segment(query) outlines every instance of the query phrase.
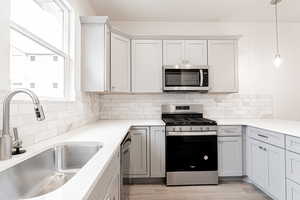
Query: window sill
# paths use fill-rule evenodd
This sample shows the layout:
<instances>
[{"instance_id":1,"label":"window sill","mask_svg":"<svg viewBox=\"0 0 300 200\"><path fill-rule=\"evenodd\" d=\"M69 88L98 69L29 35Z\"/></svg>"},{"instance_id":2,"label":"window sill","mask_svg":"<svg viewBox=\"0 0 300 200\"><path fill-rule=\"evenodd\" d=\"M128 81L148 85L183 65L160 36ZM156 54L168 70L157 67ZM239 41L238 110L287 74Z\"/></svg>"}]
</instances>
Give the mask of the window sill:
<instances>
[{"instance_id":1,"label":"window sill","mask_svg":"<svg viewBox=\"0 0 300 200\"><path fill-rule=\"evenodd\" d=\"M76 99L74 98L69 98L71 99L65 98L54 98L40 97L39 99L42 104L45 103L43 104L52 103L72 103L76 102ZM20 102L20 104L25 103L32 103L31 99L27 97L15 97L13 101L13 103L19 104Z\"/></svg>"}]
</instances>

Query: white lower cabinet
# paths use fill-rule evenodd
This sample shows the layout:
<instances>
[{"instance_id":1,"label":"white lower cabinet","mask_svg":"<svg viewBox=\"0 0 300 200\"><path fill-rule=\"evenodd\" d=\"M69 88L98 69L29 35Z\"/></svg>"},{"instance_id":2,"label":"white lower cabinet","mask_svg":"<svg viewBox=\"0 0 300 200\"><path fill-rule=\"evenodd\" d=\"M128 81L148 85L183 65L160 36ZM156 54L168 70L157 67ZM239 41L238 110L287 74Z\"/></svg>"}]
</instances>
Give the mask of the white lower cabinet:
<instances>
[{"instance_id":1,"label":"white lower cabinet","mask_svg":"<svg viewBox=\"0 0 300 200\"><path fill-rule=\"evenodd\" d=\"M130 177L134 178L141 177L149 177L149 167L150 169L149 160L149 154L150 156L149 149L150 151L149 144L149 128L147 127L137 127L130 130L131 137L132 143L131 141L130 156L130 168L129 173Z\"/></svg>"},{"instance_id":2,"label":"white lower cabinet","mask_svg":"<svg viewBox=\"0 0 300 200\"><path fill-rule=\"evenodd\" d=\"M265 192L270 195L273 199L278 200L285 200L285 156L284 149L267 144L248 137L249 141L249 160L248 164L250 165L249 169L250 173L249 177L253 182L256 185Z\"/></svg>"},{"instance_id":3,"label":"white lower cabinet","mask_svg":"<svg viewBox=\"0 0 300 200\"><path fill-rule=\"evenodd\" d=\"M117 176L115 176L113 180L108 189L108 191L104 199L105 200L120 200L120 179L119 175Z\"/></svg>"},{"instance_id":4,"label":"white lower cabinet","mask_svg":"<svg viewBox=\"0 0 300 200\"><path fill-rule=\"evenodd\" d=\"M130 152L130 165L129 174L131 178L161 178L165 177L165 126L154 126L152 127L135 127L130 130L132 142Z\"/></svg>"},{"instance_id":5,"label":"white lower cabinet","mask_svg":"<svg viewBox=\"0 0 300 200\"><path fill-rule=\"evenodd\" d=\"M243 163L242 156L242 138L239 136L235 137L218 137L218 161L219 169L218 167L219 175L220 176L224 177L229 176L242 176L243 174L243 170L242 161Z\"/></svg>"},{"instance_id":6,"label":"white lower cabinet","mask_svg":"<svg viewBox=\"0 0 300 200\"><path fill-rule=\"evenodd\" d=\"M285 200L299 200L300 198L300 185L299 185L296 183L287 179L287 199Z\"/></svg>"},{"instance_id":7,"label":"white lower cabinet","mask_svg":"<svg viewBox=\"0 0 300 200\"><path fill-rule=\"evenodd\" d=\"M117 151L110 162L105 170L88 197L87 196L87 200L120 200L120 149L117 150Z\"/></svg>"},{"instance_id":8,"label":"white lower cabinet","mask_svg":"<svg viewBox=\"0 0 300 200\"><path fill-rule=\"evenodd\" d=\"M267 148L268 156L268 191L272 196L275 199L280 200L284 200L285 198L285 153L283 149L270 145L269 144Z\"/></svg>"},{"instance_id":9,"label":"white lower cabinet","mask_svg":"<svg viewBox=\"0 0 300 200\"><path fill-rule=\"evenodd\" d=\"M253 182L262 188L266 188L267 187L268 163L266 147L266 144L259 142L253 139L250 139L250 152L251 178Z\"/></svg>"},{"instance_id":10,"label":"white lower cabinet","mask_svg":"<svg viewBox=\"0 0 300 200\"><path fill-rule=\"evenodd\" d=\"M286 174L287 178L288 178L293 181L299 184L300 184L300 154L298 154L288 151L286 151Z\"/></svg>"},{"instance_id":11,"label":"white lower cabinet","mask_svg":"<svg viewBox=\"0 0 300 200\"><path fill-rule=\"evenodd\" d=\"M150 145L151 151L150 149L151 154L150 158L151 164L150 176L160 178L165 177L165 128L163 127L158 127L160 126L156 127L151 127L150 130Z\"/></svg>"}]
</instances>

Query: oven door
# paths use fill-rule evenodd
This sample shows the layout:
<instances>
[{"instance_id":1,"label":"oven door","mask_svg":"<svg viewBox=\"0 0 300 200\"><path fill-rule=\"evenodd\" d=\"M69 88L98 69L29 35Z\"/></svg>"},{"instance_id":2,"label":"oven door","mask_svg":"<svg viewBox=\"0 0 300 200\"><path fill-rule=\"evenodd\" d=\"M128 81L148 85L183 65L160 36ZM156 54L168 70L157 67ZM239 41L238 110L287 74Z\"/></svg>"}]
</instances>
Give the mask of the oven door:
<instances>
[{"instance_id":1,"label":"oven door","mask_svg":"<svg viewBox=\"0 0 300 200\"><path fill-rule=\"evenodd\" d=\"M203 136L167 136L166 147L166 171L169 172L192 171L218 171L218 162L217 139L217 135L205 135Z\"/></svg>"},{"instance_id":2,"label":"oven door","mask_svg":"<svg viewBox=\"0 0 300 200\"><path fill-rule=\"evenodd\" d=\"M208 78L208 66L197 66L183 67L169 66L165 66L163 70L163 75L164 91L197 91L202 90L206 91L209 89Z\"/></svg>"}]
</instances>

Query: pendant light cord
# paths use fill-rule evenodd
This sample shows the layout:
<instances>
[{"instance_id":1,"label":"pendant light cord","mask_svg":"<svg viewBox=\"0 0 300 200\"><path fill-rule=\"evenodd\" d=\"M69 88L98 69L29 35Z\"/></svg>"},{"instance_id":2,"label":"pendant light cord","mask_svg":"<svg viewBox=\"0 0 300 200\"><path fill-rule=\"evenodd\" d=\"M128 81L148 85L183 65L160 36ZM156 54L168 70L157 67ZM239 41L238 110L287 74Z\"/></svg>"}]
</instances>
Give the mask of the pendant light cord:
<instances>
[{"instance_id":1,"label":"pendant light cord","mask_svg":"<svg viewBox=\"0 0 300 200\"><path fill-rule=\"evenodd\" d=\"M276 30L276 45L277 55L279 55L279 36L278 21L278 4L276 1L275 6L275 16Z\"/></svg>"}]
</instances>

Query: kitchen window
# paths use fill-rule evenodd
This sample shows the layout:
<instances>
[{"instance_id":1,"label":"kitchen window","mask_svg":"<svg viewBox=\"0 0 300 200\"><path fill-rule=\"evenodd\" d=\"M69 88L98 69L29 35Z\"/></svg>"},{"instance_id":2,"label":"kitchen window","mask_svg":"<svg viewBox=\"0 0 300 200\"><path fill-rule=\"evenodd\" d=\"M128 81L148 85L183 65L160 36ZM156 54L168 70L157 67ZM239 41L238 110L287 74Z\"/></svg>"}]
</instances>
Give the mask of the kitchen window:
<instances>
[{"instance_id":1,"label":"kitchen window","mask_svg":"<svg viewBox=\"0 0 300 200\"><path fill-rule=\"evenodd\" d=\"M10 70L11 88L27 88L32 90L42 97L59 99L70 98L71 72L71 54L70 46L71 36L70 32L71 22L71 12L70 7L60 0L11 0L11 16L10 37L11 49Z\"/></svg>"}]
</instances>

